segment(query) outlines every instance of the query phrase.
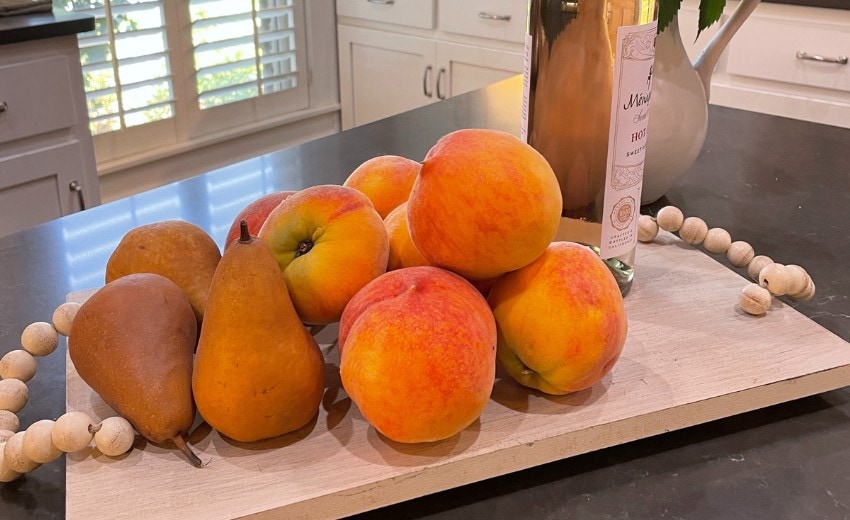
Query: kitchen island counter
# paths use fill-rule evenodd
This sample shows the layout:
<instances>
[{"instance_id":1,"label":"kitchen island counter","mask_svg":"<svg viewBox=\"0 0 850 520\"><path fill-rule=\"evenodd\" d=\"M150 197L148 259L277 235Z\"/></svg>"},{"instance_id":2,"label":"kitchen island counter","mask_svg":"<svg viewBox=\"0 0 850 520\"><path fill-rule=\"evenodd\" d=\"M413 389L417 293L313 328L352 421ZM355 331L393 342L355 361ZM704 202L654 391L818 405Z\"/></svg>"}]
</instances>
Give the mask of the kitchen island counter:
<instances>
[{"instance_id":1,"label":"kitchen island counter","mask_svg":"<svg viewBox=\"0 0 850 520\"><path fill-rule=\"evenodd\" d=\"M625 517L636 518L841 518L850 511L850 481L845 470L850 464L850 392L842 389L537 467L367 513L362 517L509 518ZM206 228L220 245L234 216L247 203L266 192L341 182L358 164L378 154L395 154L421 160L432 144L445 133L463 127L490 127L517 133L522 82L516 78L488 88L295 147L245 161L197 177L78 213L0 239L0 350L17 349L21 330L32 321L46 321L68 293L101 286L107 257L125 232L140 224L172 218L185 219ZM750 241L758 253L806 267L818 285L816 298L792 306L847 341L850 337L850 279L842 269L850 249L847 237L850 212L850 130L712 106L708 138L703 153L682 182L662 200L643 210L651 213L668 202L729 231L734 238ZM13 483L0 485L0 518L64 518L64 462L60 459ZM56 418L64 412L64 350L39 360L38 373L30 383L31 401L20 415L24 426L42 418Z\"/></svg>"}]
</instances>

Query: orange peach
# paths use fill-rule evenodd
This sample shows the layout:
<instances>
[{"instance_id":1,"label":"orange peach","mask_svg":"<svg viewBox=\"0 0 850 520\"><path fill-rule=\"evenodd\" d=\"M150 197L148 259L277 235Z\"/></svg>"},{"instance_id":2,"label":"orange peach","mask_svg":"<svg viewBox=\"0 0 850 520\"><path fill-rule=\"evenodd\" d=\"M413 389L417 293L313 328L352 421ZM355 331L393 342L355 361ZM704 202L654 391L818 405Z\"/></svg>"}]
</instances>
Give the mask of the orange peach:
<instances>
[{"instance_id":1,"label":"orange peach","mask_svg":"<svg viewBox=\"0 0 850 520\"><path fill-rule=\"evenodd\" d=\"M240 237L240 223L243 219L247 222L249 232L252 236L256 236L266 219L273 209L275 209L280 202L296 192L294 191L277 191L262 196L249 203L239 212L233 221L226 236L223 249L227 250L232 243Z\"/></svg>"},{"instance_id":2,"label":"orange peach","mask_svg":"<svg viewBox=\"0 0 850 520\"><path fill-rule=\"evenodd\" d=\"M389 253L388 237L382 220L367 197L353 188L334 185L321 185L302 190L283 201L269 214L258 235L272 250L281 268L289 292L299 316L307 324L322 325L338 321L346 304L364 285L385 272Z\"/></svg>"},{"instance_id":3,"label":"orange peach","mask_svg":"<svg viewBox=\"0 0 850 520\"><path fill-rule=\"evenodd\" d=\"M467 129L453 132L441 138L427 154L408 201L408 222L412 239L420 251L431 263L453 271L469 279L487 279L523 267L536 259L554 238L561 217L562 197L555 174L541 154L515 136L504 132L482 129Z\"/></svg>"},{"instance_id":4,"label":"orange peach","mask_svg":"<svg viewBox=\"0 0 850 520\"><path fill-rule=\"evenodd\" d=\"M489 399L494 384L496 331L493 315L480 293L465 280L450 272L431 266L418 266L388 272L364 287L347 305L340 322L340 373L343 386L366 420L383 435L392 440L407 443L436 441L451 437L472 424L480 415Z\"/></svg>"},{"instance_id":5,"label":"orange peach","mask_svg":"<svg viewBox=\"0 0 850 520\"><path fill-rule=\"evenodd\" d=\"M429 265L431 264L416 247L411 240L407 220L407 203L405 202L391 211L388 216L384 219L384 224L387 230L390 250L389 249L388 271L406 267Z\"/></svg>"},{"instance_id":6,"label":"orange peach","mask_svg":"<svg viewBox=\"0 0 850 520\"><path fill-rule=\"evenodd\" d=\"M371 201L383 219L395 208L407 200L416 177L421 167L420 163L403 157L392 155L381 155L365 161L352 172L342 185L362 191Z\"/></svg>"},{"instance_id":7,"label":"orange peach","mask_svg":"<svg viewBox=\"0 0 850 520\"><path fill-rule=\"evenodd\" d=\"M553 242L541 256L530 265L502 276L491 289L488 300L496 319L499 332L497 359L510 375L523 385L556 395L578 391L592 386L611 370L620 355L626 339L628 324L622 296L613 275L603 261L587 247L571 242Z\"/></svg>"}]
</instances>

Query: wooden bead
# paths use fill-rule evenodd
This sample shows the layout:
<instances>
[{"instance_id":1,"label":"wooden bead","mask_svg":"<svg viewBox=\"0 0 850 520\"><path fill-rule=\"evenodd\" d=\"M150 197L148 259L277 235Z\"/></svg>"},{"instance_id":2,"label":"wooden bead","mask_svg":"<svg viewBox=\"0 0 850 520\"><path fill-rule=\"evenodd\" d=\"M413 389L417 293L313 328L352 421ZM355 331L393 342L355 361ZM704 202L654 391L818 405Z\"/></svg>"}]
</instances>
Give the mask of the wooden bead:
<instances>
[{"instance_id":1,"label":"wooden bead","mask_svg":"<svg viewBox=\"0 0 850 520\"><path fill-rule=\"evenodd\" d=\"M14 432L18 431L20 427L20 423L19 419L15 413L7 410L0 410L0 430L6 430Z\"/></svg>"},{"instance_id":2,"label":"wooden bead","mask_svg":"<svg viewBox=\"0 0 850 520\"><path fill-rule=\"evenodd\" d=\"M697 245L703 242L708 232L708 227L704 220L698 217L688 217L683 222L679 230L679 235L682 240L692 245Z\"/></svg>"},{"instance_id":3,"label":"wooden bead","mask_svg":"<svg viewBox=\"0 0 850 520\"><path fill-rule=\"evenodd\" d=\"M792 295L799 294L805 290L808 285L810 278L806 270L800 266L795 264L789 264L785 266L789 279L788 288L787 286L786 294L790 296Z\"/></svg>"},{"instance_id":4,"label":"wooden bead","mask_svg":"<svg viewBox=\"0 0 850 520\"><path fill-rule=\"evenodd\" d=\"M732 243L727 251L727 260L735 267L746 267L754 257L754 251L752 247L748 242L742 241L736 241Z\"/></svg>"},{"instance_id":5,"label":"wooden bead","mask_svg":"<svg viewBox=\"0 0 850 520\"><path fill-rule=\"evenodd\" d=\"M21 337L21 343L26 351L35 356L45 356L50 354L57 348L59 340L58 334L51 323L43 322L35 322L27 326L24 330Z\"/></svg>"},{"instance_id":6,"label":"wooden bead","mask_svg":"<svg viewBox=\"0 0 850 520\"><path fill-rule=\"evenodd\" d=\"M656 216L656 221L659 227L665 231L674 232L678 231L683 223L684 219L684 216L681 210L674 206L665 206L659 210Z\"/></svg>"},{"instance_id":7,"label":"wooden bead","mask_svg":"<svg viewBox=\"0 0 850 520\"><path fill-rule=\"evenodd\" d=\"M658 233L659 227L655 219L648 215L640 215L638 223L638 240L641 242L650 242L654 240Z\"/></svg>"},{"instance_id":8,"label":"wooden bead","mask_svg":"<svg viewBox=\"0 0 850 520\"><path fill-rule=\"evenodd\" d=\"M54 426L54 421L47 419L37 421L28 427L24 433L23 444L23 454L30 460L37 463L44 464L55 460L61 456L63 452L54 446L52 440L52 430Z\"/></svg>"},{"instance_id":9,"label":"wooden bead","mask_svg":"<svg viewBox=\"0 0 850 520\"><path fill-rule=\"evenodd\" d=\"M773 263L764 267L759 274L759 285L767 289L773 296L782 296L786 294L787 289L789 282L789 276L784 265L777 263Z\"/></svg>"},{"instance_id":10,"label":"wooden bead","mask_svg":"<svg viewBox=\"0 0 850 520\"><path fill-rule=\"evenodd\" d=\"M707 233L702 246L710 253L715 254L725 254L732 242L730 234L724 228L710 228Z\"/></svg>"},{"instance_id":11,"label":"wooden bead","mask_svg":"<svg viewBox=\"0 0 850 520\"><path fill-rule=\"evenodd\" d=\"M770 306L772 299L770 292L766 289L754 283L751 283L744 287L739 295L739 305L743 311L751 315L762 315L766 313Z\"/></svg>"},{"instance_id":12,"label":"wooden bead","mask_svg":"<svg viewBox=\"0 0 850 520\"><path fill-rule=\"evenodd\" d=\"M99 451L105 455L112 457L119 456L125 453L131 449L135 440L135 434L132 426L125 418L118 416L106 418L102 421L94 435L95 444Z\"/></svg>"},{"instance_id":13,"label":"wooden bead","mask_svg":"<svg viewBox=\"0 0 850 520\"><path fill-rule=\"evenodd\" d=\"M0 410L6 410L15 413L19 412L26 404L28 400L28 389L25 382L15 379L4 379L0 381Z\"/></svg>"},{"instance_id":14,"label":"wooden bead","mask_svg":"<svg viewBox=\"0 0 850 520\"><path fill-rule=\"evenodd\" d=\"M5 379L17 379L27 383L35 374L37 369L37 364L35 359L31 354L24 350L13 350L5 354L0 360L0 378Z\"/></svg>"},{"instance_id":15,"label":"wooden bead","mask_svg":"<svg viewBox=\"0 0 850 520\"><path fill-rule=\"evenodd\" d=\"M53 314L52 319L53 326L58 333L68 337L70 331L71 325L76 314L81 305L75 302L66 302L57 307Z\"/></svg>"},{"instance_id":16,"label":"wooden bead","mask_svg":"<svg viewBox=\"0 0 850 520\"><path fill-rule=\"evenodd\" d=\"M747 266L748 274L752 280L758 282L759 278L759 274L762 269L766 266L774 262L770 257L763 255L754 256Z\"/></svg>"},{"instance_id":17,"label":"wooden bead","mask_svg":"<svg viewBox=\"0 0 850 520\"><path fill-rule=\"evenodd\" d=\"M812 279L809 276L807 286L802 292L788 296L793 300L802 301L810 300L815 294L815 285Z\"/></svg>"},{"instance_id":18,"label":"wooden bead","mask_svg":"<svg viewBox=\"0 0 850 520\"><path fill-rule=\"evenodd\" d=\"M17 432L10 438L6 442L4 446L4 461L6 466L13 471L20 473L27 473L39 467L40 464L30 460L26 456L23 452L23 441L25 432Z\"/></svg>"},{"instance_id":19,"label":"wooden bead","mask_svg":"<svg viewBox=\"0 0 850 520\"><path fill-rule=\"evenodd\" d=\"M0 437L0 482L4 483L13 481L20 477L22 473L15 471L9 467L5 459L5 445L11 437L9 435L8 439L5 434Z\"/></svg>"},{"instance_id":20,"label":"wooden bead","mask_svg":"<svg viewBox=\"0 0 850 520\"><path fill-rule=\"evenodd\" d=\"M92 422L89 416L83 412L73 411L64 414L58 418L52 432L52 440L54 445L61 450L68 453L79 451L89 446L93 438L93 434L91 430Z\"/></svg>"}]
</instances>

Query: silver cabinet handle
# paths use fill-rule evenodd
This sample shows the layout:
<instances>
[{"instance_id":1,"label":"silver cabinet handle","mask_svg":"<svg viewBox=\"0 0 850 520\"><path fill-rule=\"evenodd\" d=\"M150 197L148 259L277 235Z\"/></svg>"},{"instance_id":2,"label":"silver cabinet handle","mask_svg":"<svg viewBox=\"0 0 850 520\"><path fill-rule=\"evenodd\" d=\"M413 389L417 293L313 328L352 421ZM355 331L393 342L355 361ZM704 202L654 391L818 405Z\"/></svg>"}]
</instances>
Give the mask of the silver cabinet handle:
<instances>
[{"instance_id":1,"label":"silver cabinet handle","mask_svg":"<svg viewBox=\"0 0 850 520\"><path fill-rule=\"evenodd\" d=\"M423 75L423 79L422 83L423 87L423 92L426 97L431 98L433 97L433 92L430 88L430 78L432 70L432 65L427 65Z\"/></svg>"},{"instance_id":2,"label":"silver cabinet handle","mask_svg":"<svg viewBox=\"0 0 850 520\"><path fill-rule=\"evenodd\" d=\"M437 89L437 95L438 99L445 100L446 98L445 94L442 91L441 87L442 79L446 72L446 68L442 66L439 70L436 83Z\"/></svg>"},{"instance_id":3,"label":"silver cabinet handle","mask_svg":"<svg viewBox=\"0 0 850 520\"><path fill-rule=\"evenodd\" d=\"M395 0L366 0L370 3L382 5L393 5L395 2Z\"/></svg>"},{"instance_id":4,"label":"silver cabinet handle","mask_svg":"<svg viewBox=\"0 0 850 520\"><path fill-rule=\"evenodd\" d=\"M85 201L84 200L83 189L81 185L78 181L75 180L69 183L69 188L71 192L76 192L79 202L80 209L81 211L86 209Z\"/></svg>"},{"instance_id":5,"label":"silver cabinet handle","mask_svg":"<svg viewBox=\"0 0 850 520\"><path fill-rule=\"evenodd\" d=\"M830 57L826 56L809 54L803 51L797 51L796 55L797 59L829 63L833 63L843 65L848 65L848 57L846 56L840 55L836 57Z\"/></svg>"},{"instance_id":6,"label":"silver cabinet handle","mask_svg":"<svg viewBox=\"0 0 850 520\"><path fill-rule=\"evenodd\" d=\"M501 15L493 14L486 12L478 12L478 17L483 19L501 21L510 21L512 16L508 15Z\"/></svg>"},{"instance_id":7,"label":"silver cabinet handle","mask_svg":"<svg viewBox=\"0 0 850 520\"><path fill-rule=\"evenodd\" d=\"M0 113L3 113L7 111L8 109L8 105L6 101L0 101Z\"/></svg>"}]
</instances>

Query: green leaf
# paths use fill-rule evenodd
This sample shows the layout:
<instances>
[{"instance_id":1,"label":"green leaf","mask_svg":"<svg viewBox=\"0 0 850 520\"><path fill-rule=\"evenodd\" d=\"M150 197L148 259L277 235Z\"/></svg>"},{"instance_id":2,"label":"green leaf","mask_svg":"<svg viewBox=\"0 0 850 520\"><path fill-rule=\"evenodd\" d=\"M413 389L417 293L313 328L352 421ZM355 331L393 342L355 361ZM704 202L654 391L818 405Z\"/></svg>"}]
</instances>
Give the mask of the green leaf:
<instances>
[{"instance_id":1,"label":"green leaf","mask_svg":"<svg viewBox=\"0 0 850 520\"><path fill-rule=\"evenodd\" d=\"M660 0L659 4L658 25L658 32L659 34L666 28L676 15L681 5L682 0Z\"/></svg>"},{"instance_id":2,"label":"green leaf","mask_svg":"<svg viewBox=\"0 0 850 520\"><path fill-rule=\"evenodd\" d=\"M698 31L698 36L705 29L720 19L725 6L726 0L700 0L699 10Z\"/></svg>"}]
</instances>

